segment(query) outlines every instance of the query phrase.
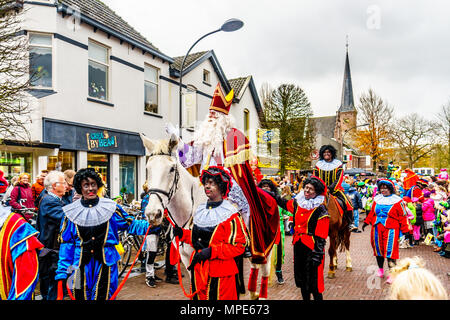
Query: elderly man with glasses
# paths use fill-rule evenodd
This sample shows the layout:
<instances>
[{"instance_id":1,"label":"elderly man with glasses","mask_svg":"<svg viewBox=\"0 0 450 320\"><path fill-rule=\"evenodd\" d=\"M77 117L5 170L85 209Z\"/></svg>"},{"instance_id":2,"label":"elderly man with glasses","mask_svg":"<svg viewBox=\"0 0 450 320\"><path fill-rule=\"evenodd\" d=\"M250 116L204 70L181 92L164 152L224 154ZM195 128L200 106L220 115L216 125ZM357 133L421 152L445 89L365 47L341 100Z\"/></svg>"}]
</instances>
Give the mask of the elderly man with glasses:
<instances>
[{"instance_id":1,"label":"elderly man with glasses","mask_svg":"<svg viewBox=\"0 0 450 320\"><path fill-rule=\"evenodd\" d=\"M44 184L46 192L42 192L38 208L37 229L40 233L38 237L39 241L44 245L44 249L40 252L39 257L40 290L43 300L56 300L57 296L57 281L54 280L59 254L59 244L57 240L60 226L64 213L62 208L64 204L62 198L66 192L67 184L64 174L57 171L51 171L44 180Z\"/></svg>"}]
</instances>

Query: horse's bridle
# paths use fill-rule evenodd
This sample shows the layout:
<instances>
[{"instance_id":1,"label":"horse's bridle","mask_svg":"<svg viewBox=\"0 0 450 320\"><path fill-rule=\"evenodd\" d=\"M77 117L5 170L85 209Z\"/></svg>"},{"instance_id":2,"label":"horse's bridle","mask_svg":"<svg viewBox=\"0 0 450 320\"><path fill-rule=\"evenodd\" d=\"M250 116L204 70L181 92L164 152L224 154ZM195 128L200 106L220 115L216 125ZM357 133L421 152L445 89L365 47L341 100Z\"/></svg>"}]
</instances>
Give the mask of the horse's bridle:
<instances>
[{"instance_id":1,"label":"horse's bridle","mask_svg":"<svg viewBox=\"0 0 450 320\"><path fill-rule=\"evenodd\" d=\"M155 194L158 198L160 200L161 204L164 208L166 208L168 203L169 203L173 196L178 186L179 176L178 163L175 163L175 176L169 191L164 190L156 188L152 188L148 190L148 194L150 195ZM162 197L161 199L161 194L167 197L167 203L165 206L164 203ZM162 153L163 154L153 154L149 157L152 157L158 155L163 155L167 156L172 157L170 154L166 154Z\"/></svg>"},{"instance_id":2,"label":"horse's bridle","mask_svg":"<svg viewBox=\"0 0 450 320\"><path fill-rule=\"evenodd\" d=\"M176 222L173 217L171 213L167 208L168 205L178 187L178 183L180 175L179 173L177 160L176 162L175 167L175 175L171 188L167 191L160 189L156 188L152 188L148 190L148 192L149 196L153 194L156 195L164 209L167 209L168 214L173 223L176 224ZM157 154L153 154L149 156L152 157L158 155L162 155L166 156L173 157L171 154L161 153ZM161 195L163 195L167 197L167 202L165 205L161 196ZM185 222L182 227L184 227L189 220ZM192 193L192 189L191 192L191 198L193 197ZM192 213L191 211L191 215L192 217Z\"/></svg>"}]
</instances>

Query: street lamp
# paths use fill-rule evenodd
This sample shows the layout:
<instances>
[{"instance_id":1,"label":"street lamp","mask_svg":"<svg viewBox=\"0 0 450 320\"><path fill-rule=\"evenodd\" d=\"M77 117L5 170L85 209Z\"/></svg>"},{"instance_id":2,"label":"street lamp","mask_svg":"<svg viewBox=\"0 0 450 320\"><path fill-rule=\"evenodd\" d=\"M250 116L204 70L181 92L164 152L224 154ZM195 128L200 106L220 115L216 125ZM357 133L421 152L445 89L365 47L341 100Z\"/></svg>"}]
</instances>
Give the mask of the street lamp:
<instances>
[{"instance_id":1,"label":"street lamp","mask_svg":"<svg viewBox=\"0 0 450 320\"><path fill-rule=\"evenodd\" d=\"M365 123L365 124L358 125L348 129L344 131L344 132L341 142L341 149L342 161L344 156L343 152L344 152L343 148L345 135L350 131L359 127L369 126L370 125L369 123Z\"/></svg>"},{"instance_id":2,"label":"street lamp","mask_svg":"<svg viewBox=\"0 0 450 320\"><path fill-rule=\"evenodd\" d=\"M197 40L190 48L187 52L183 59L180 70L179 85L179 137L182 138L182 82L183 72L184 66L186 59L190 52L197 43L206 37L213 34L221 31L228 32L232 32L240 29L244 25L243 21L233 18L225 21L219 29L215 30L204 35Z\"/></svg>"}]
</instances>

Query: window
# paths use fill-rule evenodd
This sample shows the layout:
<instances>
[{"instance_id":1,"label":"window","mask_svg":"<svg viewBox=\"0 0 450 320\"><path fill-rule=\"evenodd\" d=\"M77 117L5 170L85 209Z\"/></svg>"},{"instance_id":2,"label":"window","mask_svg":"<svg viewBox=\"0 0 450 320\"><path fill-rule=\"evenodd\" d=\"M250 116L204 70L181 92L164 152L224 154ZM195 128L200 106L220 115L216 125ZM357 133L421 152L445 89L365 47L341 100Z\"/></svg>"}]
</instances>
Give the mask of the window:
<instances>
[{"instance_id":1,"label":"window","mask_svg":"<svg viewBox=\"0 0 450 320\"><path fill-rule=\"evenodd\" d=\"M89 83L88 87L89 97L90 97L102 100L109 100L109 92L108 88L109 74L109 51L107 47L101 45L91 41L89 41L88 50L89 62L88 83Z\"/></svg>"},{"instance_id":2,"label":"window","mask_svg":"<svg viewBox=\"0 0 450 320\"><path fill-rule=\"evenodd\" d=\"M76 170L75 161L76 156L75 152L67 151L59 151L57 156L49 156L48 158L47 169L49 170L53 170L64 171L68 169Z\"/></svg>"},{"instance_id":3,"label":"window","mask_svg":"<svg viewBox=\"0 0 450 320\"><path fill-rule=\"evenodd\" d=\"M137 192L136 183L137 179L136 178L136 171L137 166L136 165L137 159L133 156L126 156L120 155L119 165L120 169L119 173L120 187L120 193L127 197L127 201L130 202L136 198L136 190Z\"/></svg>"},{"instance_id":4,"label":"window","mask_svg":"<svg viewBox=\"0 0 450 320\"><path fill-rule=\"evenodd\" d=\"M39 34L29 33L29 69L31 86L36 87L52 88L52 35Z\"/></svg>"},{"instance_id":5,"label":"window","mask_svg":"<svg viewBox=\"0 0 450 320\"><path fill-rule=\"evenodd\" d=\"M144 100L145 98L144 104L144 111L159 114L158 101L158 81L159 77L158 73L159 73L158 69L154 67L146 65L144 69L145 77L144 85L145 95Z\"/></svg>"},{"instance_id":6,"label":"window","mask_svg":"<svg viewBox=\"0 0 450 320\"><path fill-rule=\"evenodd\" d=\"M208 70L204 69L203 72L203 82L207 84L210 84L210 72Z\"/></svg>"},{"instance_id":7,"label":"window","mask_svg":"<svg viewBox=\"0 0 450 320\"><path fill-rule=\"evenodd\" d=\"M245 109L244 112L244 133L248 138L249 136L249 129L250 125L249 120L250 122L249 117L249 110Z\"/></svg>"},{"instance_id":8,"label":"window","mask_svg":"<svg viewBox=\"0 0 450 320\"><path fill-rule=\"evenodd\" d=\"M197 90L195 86L189 84L187 87L187 91L182 94L183 112L183 127L192 129L194 128L197 115Z\"/></svg>"}]
</instances>

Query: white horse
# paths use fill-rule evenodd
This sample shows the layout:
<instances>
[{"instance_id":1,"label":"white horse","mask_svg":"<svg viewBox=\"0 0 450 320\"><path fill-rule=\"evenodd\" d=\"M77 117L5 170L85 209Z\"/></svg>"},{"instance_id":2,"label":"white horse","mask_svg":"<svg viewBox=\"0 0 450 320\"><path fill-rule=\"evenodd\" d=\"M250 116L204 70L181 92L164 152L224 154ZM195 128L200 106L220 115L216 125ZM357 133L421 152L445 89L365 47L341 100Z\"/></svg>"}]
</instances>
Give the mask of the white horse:
<instances>
[{"instance_id":1,"label":"white horse","mask_svg":"<svg viewBox=\"0 0 450 320\"><path fill-rule=\"evenodd\" d=\"M164 209L167 208L170 216L174 223L180 227L189 228L188 224L190 219L194 214L197 207L202 203L206 202L207 198L203 188L198 179L194 177L183 167L179 161L176 153L178 140L174 135L168 140L161 140L155 141L148 138L141 134L141 138L145 147L148 151L150 155L146 166L148 176L149 202L146 208L145 213L150 223L155 226L161 224L163 217ZM180 243L180 254L181 260L186 268L189 266L190 259L193 249L191 246Z\"/></svg>"},{"instance_id":2,"label":"white horse","mask_svg":"<svg viewBox=\"0 0 450 320\"><path fill-rule=\"evenodd\" d=\"M192 227L188 223L195 213L196 208L201 204L207 201L207 198L203 188L198 178L192 176L180 163L176 152L178 141L173 134L169 140L159 140L155 141L148 138L141 134L141 138L150 155L147 163L148 185L150 197L145 212L149 222L154 225L158 225L162 222L164 210L166 207L171 214L170 218L180 227L188 228ZM266 257L267 263L263 264L255 264L251 263L251 269L248 289L249 289L251 299L264 299L267 295L267 282L270 274L271 262L271 252L268 252ZM192 246L180 244L180 254L181 260L186 268L189 266L190 258L193 251ZM256 286L259 269L261 269L262 280L261 285L260 294L256 294Z\"/></svg>"}]
</instances>

